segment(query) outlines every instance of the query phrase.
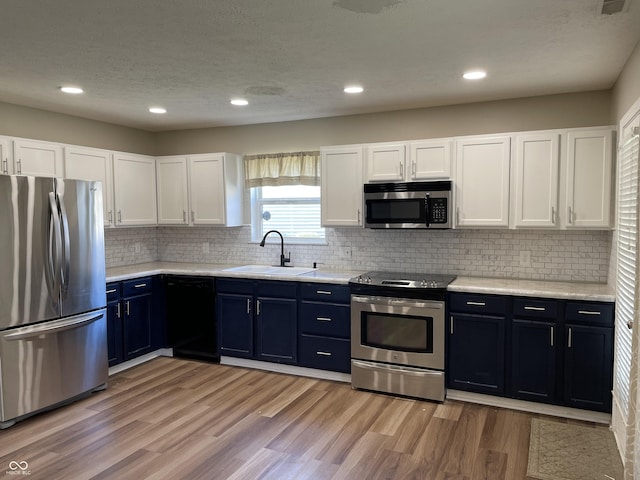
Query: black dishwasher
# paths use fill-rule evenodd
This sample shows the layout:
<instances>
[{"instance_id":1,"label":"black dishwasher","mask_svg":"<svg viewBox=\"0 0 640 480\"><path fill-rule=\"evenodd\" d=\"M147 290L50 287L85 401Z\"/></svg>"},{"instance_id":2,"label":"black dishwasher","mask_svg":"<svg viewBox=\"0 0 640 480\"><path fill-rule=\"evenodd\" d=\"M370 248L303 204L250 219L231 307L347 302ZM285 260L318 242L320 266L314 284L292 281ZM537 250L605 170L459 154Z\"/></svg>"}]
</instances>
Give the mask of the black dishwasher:
<instances>
[{"instance_id":1,"label":"black dishwasher","mask_svg":"<svg viewBox=\"0 0 640 480\"><path fill-rule=\"evenodd\" d=\"M218 347L215 311L215 296L214 279L205 277L166 276L164 281L165 285L166 310L169 346L173 348L173 352L176 357L190 358L214 362L219 362L220 358Z\"/></svg>"}]
</instances>

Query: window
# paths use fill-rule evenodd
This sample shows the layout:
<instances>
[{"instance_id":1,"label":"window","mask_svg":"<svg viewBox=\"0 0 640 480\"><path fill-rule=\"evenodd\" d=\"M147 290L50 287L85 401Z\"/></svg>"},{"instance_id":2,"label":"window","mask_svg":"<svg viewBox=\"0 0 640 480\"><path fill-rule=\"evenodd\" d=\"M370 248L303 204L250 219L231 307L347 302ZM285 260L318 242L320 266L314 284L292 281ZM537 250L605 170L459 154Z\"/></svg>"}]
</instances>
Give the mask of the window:
<instances>
[{"instance_id":1,"label":"window","mask_svg":"<svg viewBox=\"0 0 640 480\"><path fill-rule=\"evenodd\" d=\"M320 186L293 185L284 186L267 186L251 188L252 210L252 239L259 242L268 230L278 230L288 243L325 243L325 230L321 227L320 214Z\"/></svg>"}]
</instances>

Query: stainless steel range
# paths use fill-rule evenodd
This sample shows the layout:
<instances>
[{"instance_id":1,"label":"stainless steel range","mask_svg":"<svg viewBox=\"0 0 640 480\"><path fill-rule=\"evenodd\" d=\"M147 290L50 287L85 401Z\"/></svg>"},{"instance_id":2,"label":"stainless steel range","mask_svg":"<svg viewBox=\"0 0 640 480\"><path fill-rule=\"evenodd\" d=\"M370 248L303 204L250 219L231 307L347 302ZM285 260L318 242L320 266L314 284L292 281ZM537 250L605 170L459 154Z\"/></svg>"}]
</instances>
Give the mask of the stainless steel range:
<instances>
[{"instance_id":1,"label":"stainless steel range","mask_svg":"<svg viewBox=\"0 0 640 480\"><path fill-rule=\"evenodd\" d=\"M445 397L445 302L447 285L454 280L454 276L431 274L415 274L380 272L370 272L351 279L351 375L353 387L438 401L443 401Z\"/></svg>"}]
</instances>

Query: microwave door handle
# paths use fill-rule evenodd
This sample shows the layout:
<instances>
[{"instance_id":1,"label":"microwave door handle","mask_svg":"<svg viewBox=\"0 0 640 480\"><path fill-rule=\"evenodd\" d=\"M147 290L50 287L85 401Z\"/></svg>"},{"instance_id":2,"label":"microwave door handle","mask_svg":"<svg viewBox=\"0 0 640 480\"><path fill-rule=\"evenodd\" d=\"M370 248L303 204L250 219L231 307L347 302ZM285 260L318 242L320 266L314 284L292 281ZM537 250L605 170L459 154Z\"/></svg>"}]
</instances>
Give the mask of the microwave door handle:
<instances>
[{"instance_id":1,"label":"microwave door handle","mask_svg":"<svg viewBox=\"0 0 640 480\"><path fill-rule=\"evenodd\" d=\"M430 225L430 198L428 193L426 194L425 195L425 218L426 226L429 227Z\"/></svg>"}]
</instances>

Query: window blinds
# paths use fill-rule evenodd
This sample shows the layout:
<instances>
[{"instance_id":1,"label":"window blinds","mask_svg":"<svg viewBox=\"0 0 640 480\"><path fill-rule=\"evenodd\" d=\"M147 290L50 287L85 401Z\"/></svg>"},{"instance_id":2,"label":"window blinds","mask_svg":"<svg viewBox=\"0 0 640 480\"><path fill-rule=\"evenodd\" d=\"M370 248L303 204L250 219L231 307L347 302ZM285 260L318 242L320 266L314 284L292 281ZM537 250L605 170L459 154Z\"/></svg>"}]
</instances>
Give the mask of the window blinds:
<instances>
[{"instance_id":1,"label":"window blinds","mask_svg":"<svg viewBox=\"0 0 640 480\"><path fill-rule=\"evenodd\" d=\"M637 317L638 299L636 286L638 270L638 176L639 148L638 127L628 128L623 137L619 153L617 237L616 316L615 324L616 348L614 376L614 393L619 402L625 418L629 415L630 380L632 357L632 326L640 327Z\"/></svg>"}]
</instances>

